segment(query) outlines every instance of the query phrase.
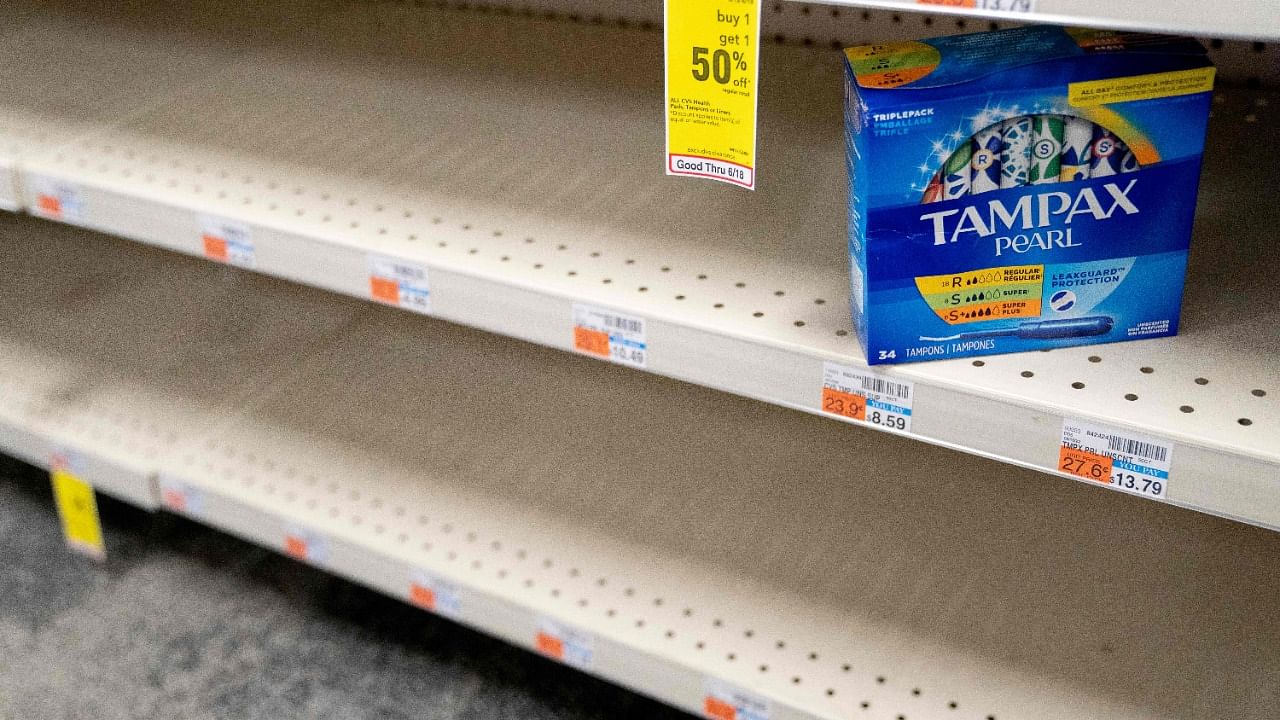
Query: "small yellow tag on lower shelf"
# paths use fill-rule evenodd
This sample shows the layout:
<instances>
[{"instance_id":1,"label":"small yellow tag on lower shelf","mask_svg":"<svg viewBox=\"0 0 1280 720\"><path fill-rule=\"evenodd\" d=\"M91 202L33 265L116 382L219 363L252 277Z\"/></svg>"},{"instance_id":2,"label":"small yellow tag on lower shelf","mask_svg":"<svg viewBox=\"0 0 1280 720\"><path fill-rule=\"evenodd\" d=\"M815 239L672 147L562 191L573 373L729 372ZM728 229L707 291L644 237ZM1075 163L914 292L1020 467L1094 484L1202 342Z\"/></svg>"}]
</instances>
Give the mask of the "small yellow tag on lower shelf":
<instances>
[{"instance_id":1,"label":"small yellow tag on lower shelf","mask_svg":"<svg viewBox=\"0 0 1280 720\"><path fill-rule=\"evenodd\" d=\"M65 539L70 547L76 551L98 560L105 560L105 546L93 487L66 469L55 467L51 473L55 502L62 524Z\"/></svg>"}]
</instances>

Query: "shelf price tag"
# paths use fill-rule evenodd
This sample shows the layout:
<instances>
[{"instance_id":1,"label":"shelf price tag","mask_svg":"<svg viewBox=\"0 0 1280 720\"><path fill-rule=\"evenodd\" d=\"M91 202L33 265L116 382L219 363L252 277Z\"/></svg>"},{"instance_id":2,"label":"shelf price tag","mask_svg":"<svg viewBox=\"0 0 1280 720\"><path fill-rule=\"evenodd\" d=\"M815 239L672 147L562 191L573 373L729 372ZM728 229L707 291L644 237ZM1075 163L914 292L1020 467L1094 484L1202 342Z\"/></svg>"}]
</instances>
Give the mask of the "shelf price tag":
<instances>
[{"instance_id":1,"label":"shelf price tag","mask_svg":"<svg viewBox=\"0 0 1280 720\"><path fill-rule=\"evenodd\" d=\"M760 16L761 0L665 0L665 30L667 174L710 178L753 190L755 185Z\"/></svg>"},{"instance_id":2,"label":"shelf price tag","mask_svg":"<svg viewBox=\"0 0 1280 720\"><path fill-rule=\"evenodd\" d=\"M77 185L42 176L30 176L28 180L32 194L31 214L53 220L72 222L83 220L86 206L81 188Z\"/></svg>"},{"instance_id":3,"label":"shelf price tag","mask_svg":"<svg viewBox=\"0 0 1280 720\"><path fill-rule=\"evenodd\" d=\"M327 562L329 554L328 541L323 535L303 527L291 525L285 529L283 548L285 554L297 560L316 565L322 565Z\"/></svg>"},{"instance_id":4,"label":"shelf price tag","mask_svg":"<svg viewBox=\"0 0 1280 720\"><path fill-rule=\"evenodd\" d=\"M60 518L65 540L72 550L98 561L105 561L105 544L93 487L82 479L77 460L69 454L54 454L51 465L51 479L56 507Z\"/></svg>"},{"instance_id":5,"label":"shelf price tag","mask_svg":"<svg viewBox=\"0 0 1280 720\"><path fill-rule=\"evenodd\" d=\"M590 669L594 656L594 639L589 633L568 627L549 618L543 617L538 619L535 637L535 648L538 653L579 669Z\"/></svg>"},{"instance_id":6,"label":"shelf price tag","mask_svg":"<svg viewBox=\"0 0 1280 720\"><path fill-rule=\"evenodd\" d=\"M1102 483L1121 491L1153 498L1166 498L1173 451L1172 443L1125 430L1121 430L1070 418L1064 418L1057 467L1060 472L1087 480Z\"/></svg>"},{"instance_id":7,"label":"shelf price tag","mask_svg":"<svg viewBox=\"0 0 1280 720\"><path fill-rule=\"evenodd\" d=\"M458 588L454 585L421 570L415 570L410 573L409 584L409 598L411 603L418 607L448 618L458 618L461 613L461 602Z\"/></svg>"},{"instance_id":8,"label":"shelf price tag","mask_svg":"<svg viewBox=\"0 0 1280 720\"><path fill-rule=\"evenodd\" d=\"M198 218L203 254L207 259L253 270L256 265L255 250L250 227L242 222L210 215L202 215Z\"/></svg>"},{"instance_id":9,"label":"shelf price tag","mask_svg":"<svg viewBox=\"0 0 1280 720\"><path fill-rule=\"evenodd\" d=\"M770 707L768 701L722 681L709 678L705 684L705 693L703 707L703 716L709 720L768 720L770 716Z\"/></svg>"},{"instance_id":10,"label":"shelf price tag","mask_svg":"<svg viewBox=\"0 0 1280 720\"><path fill-rule=\"evenodd\" d=\"M1018 14L1034 13L1036 8L1036 0L915 0L916 4L969 9L1003 13Z\"/></svg>"},{"instance_id":11,"label":"shelf price tag","mask_svg":"<svg viewBox=\"0 0 1280 720\"><path fill-rule=\"evenodd\" d=\"M188 484L167 476L162 476L159 480L160 501L162 506L172 512L196 518L201 518L205 515L206 505L205 495L203 491Z\"/></svg>"},{"instance_id":12,"label":"shelf price tag","mask_svg":"<svg viewBox=\"0 0 1280 720\"><path fill-rule=\"evenodd\" d=\"M643 369L647 363L646 323L643 318L614 311L587 304L575 303L573 307L573 346L576 351L620 364Z\"/></svg>"},{"instance_id":13,"label":"shelf price tag","mask_svg":"<svg viewBox=\"0 0 1280 720\"><path fill-rule=\"evenodd\" d=\"M385 256L370 254L368 258L370 295L376 301L423 314L431 314L431 300L427 268L421 265L406 262Z\"/></svg>"},{"instance_id":14,"label":"shelf price tag","mask_svg":"<svg viewBox=\"0 0 1280 720\"><path fill-rule=\"evenodd\" d=\"M911 427L914 387L912 382L898 379L890 379L877 373L830 362L825 362L820 406L823 413L845 419L894 430L909 432Z\"/></svg>"}]
</instances>

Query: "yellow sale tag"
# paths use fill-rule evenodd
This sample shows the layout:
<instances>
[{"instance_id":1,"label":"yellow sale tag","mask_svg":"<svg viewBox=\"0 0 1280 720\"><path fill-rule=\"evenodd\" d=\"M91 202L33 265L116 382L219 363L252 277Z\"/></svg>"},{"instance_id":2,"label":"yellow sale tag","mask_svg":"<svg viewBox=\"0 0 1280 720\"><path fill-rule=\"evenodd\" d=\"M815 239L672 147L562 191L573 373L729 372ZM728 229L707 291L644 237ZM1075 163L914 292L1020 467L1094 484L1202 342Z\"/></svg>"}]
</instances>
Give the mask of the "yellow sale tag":
<instances>
[{"instance_id":1,"label":"yellow sale tag","mask_svg":"<svg viewBox=\"0 0 1280 720\"><path fill-rule=\"evenodd\" d=\"M93 487L65 468L55 466L51 473L55 502L62 524L65 539L72 549L98 560L105 560L105 546Z\"/></svg>"},{"instance_id":2,"label":"yellow sale tag","mask_svg":"<svg viewBox=\"0 0 1280 720\"><path fill-rule=\"evenodd\" d=\"M757 118L758 52L760 25L760 0L665 0L667 174L710 178L754 190Z\"/></svg>"}]
</instances>

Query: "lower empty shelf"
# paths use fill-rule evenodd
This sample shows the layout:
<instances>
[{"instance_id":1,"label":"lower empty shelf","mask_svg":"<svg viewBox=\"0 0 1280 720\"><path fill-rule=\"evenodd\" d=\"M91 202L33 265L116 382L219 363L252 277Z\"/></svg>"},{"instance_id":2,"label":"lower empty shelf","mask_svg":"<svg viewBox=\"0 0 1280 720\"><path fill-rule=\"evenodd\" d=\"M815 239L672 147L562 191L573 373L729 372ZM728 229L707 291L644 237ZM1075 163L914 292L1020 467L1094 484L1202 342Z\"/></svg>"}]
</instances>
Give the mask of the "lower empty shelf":
<instances>
[{"instance_id":1,"label":"lower empty shelf","mask_svg":"<svg viewBox=\"0 0 1280 720\"><path fill-rule=\"evenodd\" d=\"M0 442L22 437L131 470L169 508L671 703L709 717L867 719L1270 718L1280 696L1280 535L1261 530L724 394L42 221L3 216L0 240L7 276L0 289Z\"/></svg>"}]
</instances>

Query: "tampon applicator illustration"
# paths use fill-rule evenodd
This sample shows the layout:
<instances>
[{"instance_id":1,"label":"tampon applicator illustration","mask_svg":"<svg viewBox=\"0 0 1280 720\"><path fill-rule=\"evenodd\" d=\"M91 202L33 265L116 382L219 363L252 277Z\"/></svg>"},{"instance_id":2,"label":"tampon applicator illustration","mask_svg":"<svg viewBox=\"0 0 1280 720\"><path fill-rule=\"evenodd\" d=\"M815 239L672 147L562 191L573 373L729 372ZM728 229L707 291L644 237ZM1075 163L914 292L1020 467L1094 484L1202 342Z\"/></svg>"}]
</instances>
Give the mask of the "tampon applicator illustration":
<instances>
[{"instance_id":1,"label":"tampon applicator illustration","mask_svg":"<svg viewBox=\"0 0 1280 720\"><path fill-rule=\"evenodd\" d=\"M1023 322L1015 326L963 333L947 337L921 337L920 340L938 342L956 340L1002 337L1016 337L1020 339L1055 339L1096 336L1106 334L1112 330L1114 322L1110 316L1092 316L1077 318Z\"/></svg>"}]
</instances>

